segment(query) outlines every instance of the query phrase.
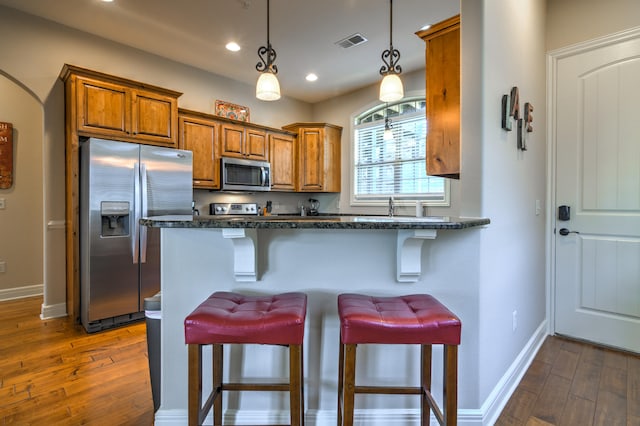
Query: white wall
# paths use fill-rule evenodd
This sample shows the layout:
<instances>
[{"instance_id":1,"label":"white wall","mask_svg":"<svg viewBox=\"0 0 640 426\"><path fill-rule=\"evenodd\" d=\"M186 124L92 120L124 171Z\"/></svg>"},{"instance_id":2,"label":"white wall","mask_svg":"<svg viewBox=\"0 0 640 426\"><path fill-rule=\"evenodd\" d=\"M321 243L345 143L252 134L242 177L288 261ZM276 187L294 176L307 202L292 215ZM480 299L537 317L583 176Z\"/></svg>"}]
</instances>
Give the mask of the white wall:
<instances>
[{"instance_id":1,"label":"white wall","mask_svg":"<svg viewBox=\"0 0 640 426\"><path fill-rule=\"evenodd\" d=\"M478 367L480 371L479 390L480 402L485 400L545 319L545 213L544 209L546 173L545 54L545 2L538 0L485 0L480 6L473 0L463 0L463 52L476 48L481 56L481 65L470 72L478 73L481 85L462 84L463 99L473 98L475 102L464 106L481 112L481 119L463 117L464 135L463 152L472 145L480 145L481 168L473 178L480 183L480 214L492 220L488 232L482 234L480 245L479 350ZM528 151L517 150L515 124L512 132L501 130L501 99L514 86L519 87L521 112L526 101L534 105L533 132L526 134ZM517 330L512 329L513 311L517 311ZM536 199L540 202L543 210L536 216ZM465 27L470 18L483 21Z\"/></svg>"},{"instance_id":2,"label":"white wall","mask_svg":"<svg viewBox=\"0 0 640 426\"><path fill-rule=\"evenodd\" d=\"M38 238L33 239L37 246L33 251L41 253L44 249L45 277L45 296L43 312L50 307L59 307L65 300L64 231L55 227L41 236L47 222L60 223L64 218L64 88L58 77L63 65L67 63L179 91L184 93L177 103L181 107L204 112L212 112L214 100L219 99L250 106L252 122L275 127L297 121L308 121L311 117L311 105L284 97L277 103L266 103L256 100L253 86L241 83L158 57L4 7L0 7L0 40L11 40L11 43L3 43L0 58L0 72L18 82L34 94L44 112L44 127L30 144L33 150L29 156L38 156L38 171L32 176L39 181L37 190L33 193L40 204L37 210L41 212L44 191L44 213L37 225L41 232ZM16 165L17 170L28 170L28 165L22 163L31 159L21 153ZM17 217L15 227L33 226L30 218ZM3 97L1 105L8 109L13 106ZM42 267L42 255L34 262L38 265L34 270ZM13 246L17 241L13 238L6 243ZM43 126L41 112L38 125Z\"/></svg>"},{"instance_id":3,"label":"white wall","mask_svg":"<svg viewBox=\"0 0 640 426\"><path fill-rule=\"evenodd\" d=\"M640 2L636 0L547 0L547 37L546 46L548 51L585 41L635 27L640 26Z\"/></svg>"},{"instance_id":4,"label":"white wall","mask_svg":"<svg viewBox=\"0 0 640 426\"><path fill-rule=\"evenodd\" d=\"M5 262L5 272L0 274L0 300L39 294L42 294L43 274L43 160L42 153L43 115L42 106L32 94L18 83L0 73L0 122L12 123L13 129L13 185L7 189L0 189L0 198L4 199L5 208L0 211L0 260Z\"/></svg>"}]
</instances>

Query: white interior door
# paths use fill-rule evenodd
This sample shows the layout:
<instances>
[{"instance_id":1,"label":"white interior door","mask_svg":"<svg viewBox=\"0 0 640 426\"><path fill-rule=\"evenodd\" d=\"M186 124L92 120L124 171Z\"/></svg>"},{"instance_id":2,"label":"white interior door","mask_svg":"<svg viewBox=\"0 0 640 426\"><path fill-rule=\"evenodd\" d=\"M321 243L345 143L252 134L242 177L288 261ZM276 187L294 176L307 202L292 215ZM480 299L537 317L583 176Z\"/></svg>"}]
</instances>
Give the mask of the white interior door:
<instances>
[{"instance_id":1,"label":"white interior door","mask_svg":"<svg viewBox=\"0 0 640 426\"><path fill-rule=\"evenodd\" d=\"M557 58L555 72L555 95L552 99L554 128L553 136L556 148L555 241L555 332L562 334L640 353L640 32L633 36ZM558 215L558 207L570 205L570 220L562 221Z\"/></svg>"}]
</instances>

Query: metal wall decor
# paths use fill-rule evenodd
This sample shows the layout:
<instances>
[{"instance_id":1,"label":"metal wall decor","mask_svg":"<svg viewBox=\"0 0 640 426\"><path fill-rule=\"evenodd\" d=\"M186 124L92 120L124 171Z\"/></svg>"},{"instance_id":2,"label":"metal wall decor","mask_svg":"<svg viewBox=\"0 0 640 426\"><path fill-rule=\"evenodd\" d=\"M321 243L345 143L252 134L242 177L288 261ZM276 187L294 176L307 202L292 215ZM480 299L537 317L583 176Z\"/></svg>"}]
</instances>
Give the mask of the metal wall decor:
<instances>
[{"instance_id":1,"label":"metal wall decor","mask_svg":"<svg viewBox=\"0 0 640 426\"><path fill-rule=\"evenodd\" d=\"M503 95L502 100L501 128L507 131L512 131L512 119L516 121L517 127L517 148L525 152L527 150L526 139L524 133L525 129L527 133L533 132L533 128L532 124L533 120L533 105L528 102L525 103L524 108L524 118L520 116L519 90L517 86L513 86L509 94Z\"/></svg>"}]
</instances>

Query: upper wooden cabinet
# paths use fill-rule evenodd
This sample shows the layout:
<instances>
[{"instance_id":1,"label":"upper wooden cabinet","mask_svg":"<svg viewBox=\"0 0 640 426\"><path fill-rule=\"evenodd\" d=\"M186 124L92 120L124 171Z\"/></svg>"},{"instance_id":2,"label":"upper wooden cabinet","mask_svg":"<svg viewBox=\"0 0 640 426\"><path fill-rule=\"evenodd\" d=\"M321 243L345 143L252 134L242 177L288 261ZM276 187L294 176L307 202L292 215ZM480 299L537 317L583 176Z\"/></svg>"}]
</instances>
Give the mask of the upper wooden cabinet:
<instances>
[{"instance_id":1,"label":"upper wooden cabinet","mask_svg":"<svg viewBox=\"0 0 640 426\"><path fill-rule=\"evenodd\" d=\"M341 127L325 123L296 123L282 127L284 129L298 133L298 191L305 192L341 192L341 156L340 145L342 129Z\"/></svg>"},{"instance_id":2,"label":"upper wooden cabinet","mask_svg":"<svg viewBox=\"0 0 640 426\"><path fill-rule=\"evenodd\" d=\"M269 133L269 146L271 170L271 189L279 191L297 191L297 170L296 157L297 151L296 136L289 134Z\"/></svg>"},{"instance_id":3,"label":"upper wooden cabinet","mask_svg":"<svg viewBox=\"0 0 640 426\"><path fill-rule=\"evenodd\" d=\"M426 146L426 167L428 175L459 179L460 175L460 17L457 15L416 34L426 42L426 116L428 128Z\"/></svg>"},{"instance_id":4,"label":"upper wooden cabinet","mask_svg":"<svg viewBox=\"0 0 640 426\"><path fill-rule=\"evenodd\" d=\"M222 156L268 161L268 147L266 131L246 126L241 124L227 123L222 123L221 128L220 143Z\"/></svg>"},{"instance_id":5,"label":"upper wooden cabinet","mask_svg":"<svg viewBox=\"0 0 640 426\"><path fill-rule=\"evenodd\" d=\"M220 157L218 139L220 126L218 122L212 119L208 115L190 111L180 110L179 115L179 127L180 131L179 144L179 148L192 151L193 155L193 184L194 188L205 189L220 189Z\"/></svg>"},{"instance_id":6,"label":"upper wooden cabinet","mask_svg":"<svg viewBox=\"0 0 640 426\"><path fill-rule=\"evenodd\" d=\"M180 93L72 66L65 66L61 76L67 87L67 101L72 103L68 107L75 118L75 131L81 136L95 136L139 143L173 147L178 146L178 114L177 99Z\"/></svg>"}]
</instances>

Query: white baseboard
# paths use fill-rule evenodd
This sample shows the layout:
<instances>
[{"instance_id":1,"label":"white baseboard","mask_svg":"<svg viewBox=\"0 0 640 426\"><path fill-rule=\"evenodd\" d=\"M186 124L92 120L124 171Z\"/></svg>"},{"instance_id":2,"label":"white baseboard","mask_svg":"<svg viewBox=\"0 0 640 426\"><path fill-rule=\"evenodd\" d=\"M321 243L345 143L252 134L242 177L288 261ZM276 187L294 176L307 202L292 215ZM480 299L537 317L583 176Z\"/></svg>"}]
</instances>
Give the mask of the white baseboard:
<instances>
[{"instance_id":1,"label":"white baseboard","mask_svg":"<svg viewBox=\"0 0 640 426\"><path fill-rule=\"evenodd\" d=\"M483 413L483 421L482 425L494 425L500 414L520 382L548 334L548 327L546 318L536 330L525 346L482 405L480 412Z\"/></svg>"},{"instance_id":2,"label":"white baseboard","mask_svg":"<svg viewBox=\"0 0 640 426\"><path fill-rule=\"evenodd\" d=\"M34 285L0 290L0 301L5 301L23 298L43 295L43 283L38 285Z\"/></svg>"},{"instance_id":3,"label":"white baseboard","mask_svg":"<svg viewBox=\"0 0 640 426\"><path fill-rule=\"evenodd\" d=\"M494 424L531 363L547 335L547 323L545 319L540 325L528 342L479 409L458 409L458 426L489 426ZM420 409L369 409L354 411L354 425L390 426L394 425L401 426L418 424L420 417ZM266 424L289 424L289 411L227 410L224 415L224 424L237 425ZM155 426L181 426L188 423L187 410L165 410L161 407L155 415ZM305 425L310 426L335 426L337 419L337 414L335 410L307 410L305 416ZM209 425L214 423L210 412L204 424ZM431 418L431 424L438 424L432 413Z\"/></svg>"},{"instance_id":4,"label":"white baseboard","mask_svg":"<svg viewBox=\"0 0 640 426\"><path fill-rule=\"evenodd\" d=\"M49 305L42 304L41 309L41 313L40 318L43 320L63 317L67 316L66 303L59 304Z\"/></svg>"}]
</instances>

